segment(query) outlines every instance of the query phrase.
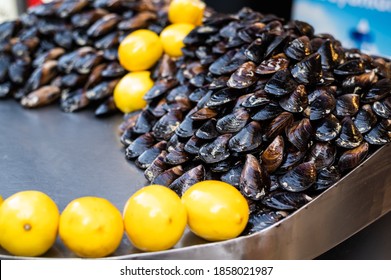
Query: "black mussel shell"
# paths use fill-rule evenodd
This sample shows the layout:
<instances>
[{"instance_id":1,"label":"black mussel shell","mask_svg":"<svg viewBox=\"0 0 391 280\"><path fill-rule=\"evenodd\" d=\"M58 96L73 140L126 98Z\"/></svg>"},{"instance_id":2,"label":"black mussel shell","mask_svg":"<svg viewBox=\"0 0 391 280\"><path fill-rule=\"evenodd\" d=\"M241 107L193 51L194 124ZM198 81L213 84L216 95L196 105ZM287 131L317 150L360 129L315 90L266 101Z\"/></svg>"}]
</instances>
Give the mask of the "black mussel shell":
<instances>
[{"instance_id":1,"label":"black mussel shell","mask_svg":"<svg viewBox=\"0 0 391 280\"><path fill-rule=\"evenodd\" d=\"M200 88L198 88L193 91L189 96L190 101L197 103L208 93L208 88L204 87Z\"/></svg>"},{"instance_id":2,"label":"black mussel shell","mask_svg":"<svg viewBox=\"0 0 391 280\"><path fill-rule=\"evenodd\" d=\"M305 58L296 64L292 67L291 72L292 76L300 83L305 84L316 84L320 79L322 75L322 73L321 58L319 53L315 53Z\"/></svg>"},{"instance_id":3,"label":"black mussel shell","mask_svg":"<svg viewBox=\"0 0 391 280\"><path fill-rule=\"evenodd\" d=\"M313 129L310 120L307 118L303 118L303 119L294 123L289 126L286 127L285 132L287 138L289 142L293 144L296 148L303 151L307 149L309 145L313 135Z\"/></svg>"},{"instance_id":4,"label":"black mussel shell","mask_svg":"<svg viewBox=\"0 0 391 280\"><path fill-rule=\"evenodd\" d=\"M301 35L305 35L311 38L314 36L314 29L309 23L297 20L294 20L294 23L295 27L297 30Z\"/></svg>"},{"instance_id":5,"label":"black mussel shell","mask_svg":"<svg viewBox=\"0 0 391 280\"><path fill-rule=\"evenodd\" d=\"M300 192L305 190L309 188L316 182L316 178L317 174L316 167L314 163L306 162L301 164L300 164L289 171L283 175L279 177L279 182L281 187L286 190L292 192Z\"/></svg>"},{"instance_id":6,"label":"black mussel shell","mask_svg":"<svg viewBox=\"0 0 391 280\"><path fill-rule=\"evenodd\" d=\"M311 148L308 154L305 159L305 163L306 162L314 163L317 170L325 168L330 166L334 163L336 156L337 151L335 146L328 143L321 142L317 142L311 146Z\"/></svg>"},{"instance_id":7,"label":"black mussel shell","mask_svg":"<svg viewBox=\"0 0 391 280\"><path fill-rule=\"evenodd\" d=\"M366 141L370 144L375 145L383 145L387 143L391 142L391 120L387 119L383 119L382 121L375 126L367 133L366 133L364 137Z\"/></svg>"},{"instance_id":8,"label":"black mussel shell","mask_svg":"<svg viewBox=\"0 0 391 280\"><path fill-rule=\"evenodd\" d=\"M264 135L266 139L274 139L276 136L281 134L285 129L287 127L291 125L294 119L292 113L287 112L283 112L280 114L270 122L266 129L266 131Z\"/></svg>"},{"instance_id":9,"label":"black mussel shell","mask_svg":"<svg viewBox=\"0 0 391 280\"><path fill-rule=\"evenodd\" d=\"M167 92L169 90L176 86L178 82L176 79L172 78L165 78L158 80L155 82L153 87L143 96L146 101L150 101L161 96Z\"/></svg>"},{"instance_id":10,"label":"black mussel shell","mask_svg":"<svg viewBox=\"0 0 391 280\"><path fill-rule=\"evenodd\" d=\"M336 68L334 70L334 74L339 75L358 75L364 73L365 69L364 62L360 59L352 59L354 60L349 60L344 63L340 65Z\"/></svg>"},{"instance_id":11,"label":"black mussel shell","mask_svg":"<svg viewBox=\"0 0 391 280\"><path fill-rule=\"evenodd\" d=\"M345 117L341 122L341 131L338 138L335 141L337 145L344 148L351 149L357 147L362 143L363 137L359 130L357 128L354 123L350 117Z\"/></svg>"},{"instance_id":12,"label":"black mussel shell","mask_svg":"<svg viewBox=\"0 0 391 280\"><path fill-rule=\"evenodd\" d=\"M313 188L316 191L323 191L329 188L330 187L341 178L341 174L335 166L331 166L321 169L318 173L317 180Z\"/></svg>"},{"instance_id":13,"label":"black mussel shell","mask_svg":"<svg viewBox=\"0 0 391 280\"><path fill-rule=\"evenodd\" d=\"M279 168L274 172L277 174L283 174L287 172L302 162L303 159L306 154L306 151L301 151L296 148L292 146L287 148L285 144L285 154L284 159L282 163Z\"/></svg>"},{"instance_id":14,"label":"black mussel shell","mask_svg":"<svg viewBox=\"0 0 391 280\"><path fill-rule=\"evenodd\" d=\"M326 40L319 48L317 51L321 56L321 64L323 69L327 69L327 70L335 67L343 58L343 53L337 49L336 44L335 46L335 41L330 40Z\"/></svg>"},{"instance_id":15,"label":"black mussel shell","mask_svg":"<svg viewBox=\"0 0 391 280\"><path fill-rule=\"evenodd\" d=\"M354 120L354 123L357 128L361 133L365 133L367 132L376 124L377 120L376 114L373 111L371 105L367 104L364 104L358 112ZM373 106L375 106L374 103Z\"/></svg>"},{"instance_id":16,"label":"black mussel shell","mask_svg":"<svg viewBox=\"0 0 391 280\"><path fill-rule=\"evenodd\" d=\"M182 175L171 183L168 187L173 190L180 196L182 196L190 187L196 183L203 181L205 178L205 170L202 164L197 166L189 170Z\"/></svg>"},{"instance_id":17,"label":"black mussel shell","mask_svg":"<svg viewBox=\"0 0 391 280\"><path fill-rule=\"evenodd\" d=\"M270 43L267 48L265 52L265 58L267 58L272 55L279 53L284 49L286 43L289 39L289 36L285 34L283 35L279 35L274 38Z\"/></svg>"},{"instance_id":18,"label":"black mussel shell","mask_svg":"<svg viewBox=\"0 0 391 280\"><path fill-rule=\"evenodd\" d=\"M277 72L273 75L267 83L264 90L268 93L275 96L282 96L286 95L290 93L296 89L298 85L296 81L293 78L288 69L284 69Z\"/></svg>"},{"instance_id":19,"label":"black mussel shell","mask_svg":"<svg viewBox=\"0 0 391 280\"><path fill-rule=\"evenodd\" d=\"M378 78L374 70L357 76L349 76L343 80L342 85L343 92L350 93L360 94L367 90L378 81Z\"/></svg>"},{"instance_id":20,"label":"black mussel shell","mask_svg":"<svg viewBox=\"0 0 391 280\"><path fill-rule=\"evenodd\" d=\"M338 163L338 165L339 171L343 173L343 172L348 171L358 166L366 157L368 153L369 147L368 143L365 142L356 148L349 150L345 151L340 157Z\"/></svg>"},{"instance_id":21,"label":"black mussel shell","mask_svg":"<svg viewBox=\"0 0 391 280\"><path fill-rule=\"evenodd\" d=\"M168 112L158 120L155 124L152 129L152 131L154 135L157 140L169 140L174 133L177 128L180 124L182 120L182 112L178 110L173 110Z\"/></svg>"},{"instance_id":22,"label":"black mussel shell","mask_svg":"<svg viewBox=\"0 0 391 280\"><path fill-rule=\"evenodd\" d=\"M209 70L212 74L219 75L228 74L224 71L224 66L227 66L231 61L235 55L236 52L233 50L231 50L227 52L219 58L209 66Z\"/></svg>"},{"instance_id":23,"label":"black mussel shell","mask_svg":"<svg viewBox=\"0 0 391 280\"><path fill-rule=\"evenodd\" d=\"M201 147L202 146L205 144L205 140L197 137L194 134L186 143L184 147L184 150L190 154L198 155L196 154L198 154Z\"/></svg>"},{"instance_id":24,"label":"black mussel shell","mask_svg":"<svg viewBox=\"0 0 391 280\"><path fill-rule=\"evenodd\" d=\"M181 147L176 147L170 150L165 159L166 163L173 166L182 164L186 162L190 159L190 155L186 152L184 150L184 145L179 146Z\"/></svg>"},{"instance_id":25,"label":"black mussel shell","mask_svg":"<svg viewBox=\"0 0 391 280\"><path fill-rule=\"evenodd\" d=\"M115 104L113 96L111 96L108 98L99 105L94 112L95 117L100 118L107 117L119 112L119 111Z\"/></svg>"},{"instance_id":26,"label":"black mussel shell","mask_svg":"<svg viewBox=\"0 0 391 280\"><path fill-rule=\"evenodd\" d=\"M309 38L306 36L302 36L295 39L288 44L284 51L285 54L290 58L299 61L303 59L307 56L311 54L311 46Z\"/></svg>"},{"instance_id":27,"label":"black mussel shell","mask_svg":"<svg viewBox=\"0 0 391 280\"><path fill-rule=\"evenodd\" d=\"M266 169L269 174L272 173L278 169L278 168L281 164L284 158L284 146L285 146L283 137L281 136L277 136L268 146L261 154L260 159L261 157L261 162Z\"/></svg>"},{"instance_id":28,"label":"black mussel shell","mask_svg":"<svg viewBox=\"0 0 391 280\"><path fill-rule=\"evenodd\" d=\"M237 89L229 88L224 88L214 93L212 93L209 99L206 103L207 108L208 107L217 107L228 103L236 100L239 95L243 92Z\"/></svg>"},{"instance_id":29,"label":"black mussel shell","mask_svg":"<svg viewBox=\"0 0 391 280\"><path fill-rule=\"evenodd\" d=\"M277 211L261 209L261 210L256 212L251 215L248 222L243 234L241 235L249 235L260 231L271 226L276 223L288 216L288 213L284 211Z\"/></svg>"},{"instance_id":30,"label":"black mussel shell","mask_svg":"<svg viewBox=\"0 0 391 280\"><path fill-rule=\"evenodd\" d=\"M267 94L263 89L260 89L255 92L247 97L246 100L241 103L241 106L248 108L252 108L265 105L269 103L270 101L270 99Z\"/></svg>"},{"instance_id":31,"label":"black mussel shell","mask_svg":"<svg viewBox=\"0 0 391 280\"><path fill-rule=\"evenodd\" d=\"M193 119L189 117L185 117L184 119L176 129L175 132L176 135L182 138L188 138L192 136L199 126Z\"/></svg>"},{"instance_id":32,"label":"black mussel shell","mask_svg":"<svg viewBox=\"0 0 391 280\"><path fill-rule=\"evenodd\" d=\"M390 119L391 117L391 97L388 97L381 101L377 101L372 104L373 111L379 116L383 118Z\"/></svg>"},{"instance_id":33,"label":"black mussel shell","mask_svg":"<svg viewBox=\"0 0 391 280\"><path fill-rule=\"evenodd\" d=\"M231 88L235 88L240 89L247 88L252 85L258 80L258 76L255 72L256 66L254 62L250 61L248 61L241 65L231 76L227 83L227 86Z\"/></svg>"},{"instance_id":34,"label":"black mussel shell","mask_svg":"<svg viewBox=\"0 0 391 280\"><path fill-rule=\"evenodd\" d=\"M220 76L218 77L214 77L212 81L208 86L208 89L213 90L217 89L221 89L225 87L226 87L228 81L230 77L231 76Z\"/></svg>"},{"instance_id":35,"label":"black mussel shell","mask_svg":"<svg viewBox=\"0 0 391 280\"><path fill-rule=\"evenodd\" d=\"M133 141L129 144L125 151L125 155L127 159L133 159L139 156L146 150L153 146L155 142L155 140L152 134L151 133L147 133L138 137Z\"/></svg>"},{"instance_id":36,"label":"black mussel shell","mask_svg":"<svg viewBox=\"0 0 391 280\"><path fill-rule=\"evenodd\" d=\"M390 95L391 93L391 79L382 79L377 82L367 93L364 93L361 97L361 101L364 103L369 103L373 102L378 101Z\"/></svg>"},{"instance_id":37,"label":"black mussel shell","mask_svg":"<svg viewBox=\"0 0 391 280\"><path fill-rule=\"evenodd\" d=\"M212 172L219 173L226 172L232 167L234 163L232 159L230 158L228 158L228 159L214 163L209 165L209 170Z\"/></svg>"},{"instance_id":38,"label":"black mussel shell","mask_svg":"<svg viewBox=\"0 0 391 280\"><path fill-rule=\"evenodd\" d=\"M216 120L212 119L206 122L195 132L195 136L202 139L209 140L213 139L219 136L220 135L216 128Z\"/></svg>"},{"instance_id":39,"label":"black mussel shell","mask_svg":"<svg viewBox=\"0 0 391 280\"><path fill-rule=\"evenodd\" d=\"M156 144L150 148L146 150L139 156L135 162L136 166L137 166L142 169L145 169L149 167L152 163L160 154L165 148L166 150L166 141L161 141Z\"/></svg>"},{"instance_id":40,"label":"black mussel shell","mask_svg":"<svg viewBox=\"0 0 391 280\"><path fill-rule=\"evenodd\" d=\"M299 193L284 191L274 191L267 195L262 199L262 204L271 208L279 210L294 210L298 209L306 204L312 200L312 198L304 193Z\"/></svg>"},{"instance_id":41,"label":"black mussel shell","mask_svg":"<svg viewBox=\"0 0 391 280\"><path fill-rule=\"evenodd\" d=\"M214 163L225 160L226 159L230 156L230 153L228 147L228 142L232 135L230 134L225 134L218 137L212 142L206 144L202 146L199 150L198 155L200 159L206 163Z\"/></svg>"},{"instance_id":42,"label":"black mussel shell","mask_svg":"<svg viewBox=\"0 0 391 280\"><path fill-rule=\"evenodd\" d=\"M330 114L335 108L336 104L336 101L333 95L329 90L325 89L321 88L323 89L319 89L309 95L309 105L304 112L308 117L309 115L310 120L317 120L322 119L326 116Z\"/></svg>"},{"instance_id":43,"label":"black mussel shell","mask_svg":"<svg viewBox=\"0 0 391 280\"><path fill-rule=\"evenodd\" d=\"M300 85L288 96L286 96L280 99L279 104L283 109L289 112L294 113L298 113L303 111L308 105L308 99L306 90L304 85Z\"/></svg>"},{"instance_id":44,"label":"black mussel shell","mask_svg":"<svg viewBox=\"0 0 391 280\"><path fill-rule=\"evenodd\" d=\"M345 95L338 96L336 102L336 116L342 117L347 116L354 116L358 111L360 107L360 99L359 95L355 94L343 94Z\"/></svg>"},{"instance_id":45,"label":"black mussel shell","mask_svg":"<svg viewBox=\"0 0 391 280\"><path fill-rule=\"evenodd\" d=\"M239 162L232 167L220 177L221 181L225 182L237 188L239 188L240 180L240 178L244 165L242 162Z\"/></svg>"},{"instance_id":46,"label":"black mussel shell","mask_svg":"<svg viewBox=\"0 0 391 280\"><path fill-rule=\"evenodd\" d=\"M254 150L260 146L262 142L262 135L261 126L257 121L252 121L243 128L234 136L230 139L228 145L231 150L239 153L244 152L248 152Z\"/></svg>"},{"instance_id":47,"label":"black mussel shell","mask_svg":"<svg viewBox=\"0 0 391 280\"><path fill-rule=\"evenodd\" d=\"M281 53L261 62L257 67L255 71L257 74L264 75L273 74L279 71L287 69L289 65L289 61L286 56L285 54Z\"/></svg>"},{"instance_id":48,"label":"black mussel shell","mask_svg":"<svg viewBox=\"0 0 391 280\"><path fill-rule=\"evenodd\" d=\"M250 117L249 113L248 113L247 109L243 108L240 108L231 113L226 115L217 121L216 126L217 131L220 133L232 133L240 131L247 123Z\"/></svg>"},{"instance_id":49,"label":"black mussel shell","mask_svg":"<svg viewBox=\"0 0 391 280\"><path fill-rule=\"evenodd\" d=\"M139 115L133 127L133 130L135 133L142 134L149 132L150 132L153 126L156 121L155 117L147 110L144 109Z\"/></svg>"},{"instance_id":50,"label":"black mussel shell","mask_svg":"<svg viewBox=\"0 0 391 280\"><path fill-rule=\"evenodd\" d=\"M242 193L248 198L252 200L260 200L266 195L270 188L270 180L265 168L259 162L253 154L247 154L245 163L241 174L239 187Z\"/></svg>"},{"instance_id":51,"label":"black mussel shell","mask_svg":"<svg viewBox=\"0 0 391 280\"><path fill-rule=\"evenodd\" d=\"M261 38L257 38L248 46L244 53L247 58L257 64L259 64L262 60L264 57L264 52L265 54L267 44Z\"/></svg>"},{"instance_id":52,"label":"black mussel shell","mask_svg":"<svg viewBox=\"0 0 391 280\"><path fill-rule=\"evenodd\" d=\"M263 107L262 107L251 116L251 119L258 121L263 121L272 119L276 117L281 113L283 112L282 108L280 107L278 103L270 102L270 103Z\"/></svg>"},{"instance_id":53,"label":"black mussel shell","mask_svg":"<svg viewBox=\"0 0 391 280\"><path fill-rule=\"evenodd\" d=\"M168 186L181 176L182 176L184 172L181 166L179 165L174 167L173 167L164 171L158 175L153 179L152 184L160 185L169 187Z\"/></svg>"},{"instance_id":54,"label":"black mussel shell","mask_svg":"<svg viewBox=\"0 0 391 280\"><path fill-rule=\"evenodd\" d=\"M332 114L331 114L326 117L320 120L319 121L316 127L315 132L315 139L319 141L323 141L325 142L330 141L336 138L339 134L341 130L341 125L338 119Z\"/></svg>"},{"instance_id":55,"label":"black mussel shell","mask_svg":"<svg viewBox=\"0 0 391 280\"><path fill-rule=\"evenodd\" d=\"M218 115L218 111L215 110L210 108L202 108L200 109L192 114L191 114L190 118L196 121L202 121L211 119L217 116Z\"/></svg>"}]
</instances>

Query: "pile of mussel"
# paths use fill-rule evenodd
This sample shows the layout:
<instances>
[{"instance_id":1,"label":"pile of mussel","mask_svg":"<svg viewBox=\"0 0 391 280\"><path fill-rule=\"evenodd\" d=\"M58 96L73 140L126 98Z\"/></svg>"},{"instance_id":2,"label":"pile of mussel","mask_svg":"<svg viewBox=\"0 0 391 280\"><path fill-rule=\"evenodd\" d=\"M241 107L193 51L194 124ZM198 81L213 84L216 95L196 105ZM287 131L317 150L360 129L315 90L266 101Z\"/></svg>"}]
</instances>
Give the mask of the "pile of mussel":
<instances>
[{"instance_id":1,"label":"pile of mussel","mask_svg":"<svg viewBox=\"0 0 391 280\"><path fill-rule=\"evenodd\" d=\"M207 179L221 180L237 187L248 200L251 208L251 217L245 233L253 233L282 219L317 196L362 162L370 153L391 140L391 62L386 59L367 55L356 49L346 49L330 34L315 34L312 25L298 20L287 22L273 15L266 15L244 8L234 15L216 14L204 20L204 24L194 29L185 39L184 56L175 61L166 56L158 65L155 86L144 96L149 105L141 111L126 115L121 127L126 158L134 161L144 172L146 179L152 183L168 186L180 195L194 183Z\"/></svg>"},{"instance_id":2,"label":"pile of mussel","mask_svg":"<svg viewBox=\"0 0 391 280\"><path fill-rule=\"evenodd\" d=\"M23 14L20 18L0 24L0 98L12 97L21 102L23 106L30 108L42 106L59 101L61 109L67 112L71 112L88 107L94 108L96 116L104 116L112 113L117 110L112 98L113 90L119 79L127 73L118 62L117 51L119 44L125 36L136 29L147 28L159 33L167 24L166 0L58 0L30 8L27 13Z\"/></svg>"}]
</instances>

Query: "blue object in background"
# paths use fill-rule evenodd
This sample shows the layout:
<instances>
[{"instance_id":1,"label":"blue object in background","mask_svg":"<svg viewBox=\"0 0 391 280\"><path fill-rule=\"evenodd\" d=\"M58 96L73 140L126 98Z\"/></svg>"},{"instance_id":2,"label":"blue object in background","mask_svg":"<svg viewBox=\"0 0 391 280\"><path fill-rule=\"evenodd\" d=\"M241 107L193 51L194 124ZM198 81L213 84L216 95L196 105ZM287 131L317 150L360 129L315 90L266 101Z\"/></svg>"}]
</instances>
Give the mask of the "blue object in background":
<instances>
[{"instance_id":1,"label":"blue object in background","mask_svg":"<svg viewBox=\"0 0 391 280\"><path fill-rule=\"evenodd\" d=\"M330 33L337 39L341 41L344 46L348 48L358 48L367 53L384 56L391 57L391 0L298 0L293 1L292 18L309 22L314 26L316 33Z\"/></svg>"}]
</instances>

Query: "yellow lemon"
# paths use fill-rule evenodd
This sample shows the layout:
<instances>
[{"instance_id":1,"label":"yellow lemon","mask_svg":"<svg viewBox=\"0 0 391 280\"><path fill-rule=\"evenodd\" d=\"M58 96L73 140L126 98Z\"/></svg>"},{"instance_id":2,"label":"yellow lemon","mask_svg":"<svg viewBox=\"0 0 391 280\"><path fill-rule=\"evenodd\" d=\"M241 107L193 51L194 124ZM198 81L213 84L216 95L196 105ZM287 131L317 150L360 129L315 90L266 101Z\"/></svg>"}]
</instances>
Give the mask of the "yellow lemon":
<instances>
[{"instance_id":1,"label":"yellow lemon","mask_svg":"<svg viewBox=\"0 0 391 280\"><path fill-rule=\"evenodd\" d=\"M3 199L1 195L0 196L0 207L3 202Z\"/></svg>"},{"instance_id":2,"label":"yellow lemon","mask_svg":"<svg viewBox=\"0 0 391 280\"><path fill-rule=\"evenodd\" d=\"M207 180L195 184L186 191L182 197L182 200L186 208L188 215L188 224L192 232L205 239L211 241L216 241L225 240L237 237L244 229L248 221L249 215L249 207L246 200L236 188L224 182L212 180Z\"/></svg>"},{"instance_id":3,"label":"yellow lemon","mask_svg":"<svg viewBox=\"0 0 391 280\"><path fill-rule=\"evenodd\" d=\"M172 23L189 23L195 25L199 25L202 23L203 15L206 6L205 3L199 0L173 0L170 4L168 9L168 13L169 19Z\"/></svg>"},{"instance_id":4,"label":"yellow lemon","mask_svg":"<svg viewBox=\"0 0 391 280\"><path fill-rule=\"evenodd\" d=\"M190 31L194 29L194 25L187 23L176 23L170 25L163 29L160 35L161 41L163 46L164 52L173 57L177 57L183 54L181 49L184 47L183 39L190 33Z\"/></svg>"},{"instance_id":5,"label":"yellow lemon","mask_svg":"<svg viewBox=\"0 0 391 280\"><path fill-rule=\"evenodd\" d=\"M64 244L77 255L81 257L97 258L107 256L114 252L119 246L123 236L124 228L122 216L119 210L106 199L97 197L82 197L74 200L69 203L61 214L59 226L59 235Z\"/></svg>"},{"instance_id":6,"label":"yellow lemon","mask_svg":"<svg viewBox=\"0 0 391 280\"><path fill-rule=\"evenodd\" d=\"M187 221L186 210L179 197L175 192L165 186L155 185L150 185L139 190L129 198L124 208L123 214L125 227L128 236L133 245L143 251L156 251L168 249L174 246L180 239L185 229Z\"/></svg>"},{"instance_id":7,"label":"yellow lemon","mask_svg":"<svg viewBox=\"0 0 391 280\"><path fill-rule=\"evenodd\" d=\"M59 217L59 211L57 206L53 200L47 195L38 191L31 190L18 192L4 200L0 208L0 243L3 248L13 255L34 257L42 255L52 247L55 241L57 236Z\"/></svg>"},{"instance_id":8,"label":"yellow lemon","mask_svg":"<svg viewBox=\"0 0 391 280\"><path fill-rule=\"evenodd\" d=\"M122 66L129 71L140 71L147 70L153 66L157 62L161 56L163 52L162 45L158 35L154 32L146 29L140 29L129 34L120 44L118 51L118 55L119 61Z\"/></svg>"},{"instance_id":9,"label":"yellow lemon","mask_svg":"<svg viewBox=\"0 0 391 280\"><path fill-rule=\"evenodd\" d=\"M115 104L122 112L127 113L137 110L142 109L147 103L143 98L146 92L152 87L154 83L150 76L150 71L141 71L139 72L135 72L129 73L122 78L115 87L113 95Z\"/></svg>"}]
</instances>

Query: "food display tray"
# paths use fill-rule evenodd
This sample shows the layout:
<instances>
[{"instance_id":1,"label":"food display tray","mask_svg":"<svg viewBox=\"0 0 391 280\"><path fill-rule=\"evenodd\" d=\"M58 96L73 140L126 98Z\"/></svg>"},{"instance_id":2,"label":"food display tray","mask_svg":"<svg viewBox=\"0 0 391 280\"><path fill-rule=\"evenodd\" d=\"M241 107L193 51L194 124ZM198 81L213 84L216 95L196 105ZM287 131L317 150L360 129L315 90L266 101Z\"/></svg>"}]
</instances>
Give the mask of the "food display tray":
<instances>
[{"instance_id":1,"label":"food display tray","mask_svg":"<svg viewBox=\"0 0 391 280\"><path fill-rule=\"evenodd\" d=\"M136 190L147 184L142 172L133 164L124 159L123 147L119 141L118 126L123 118L119 115L100 120L95 118L90 110L72 114L62 112L55 106L34 110L25 110L13 100L0 101L0 194L5 197L22 190L33 189L43 191L53 198L61 211L73 199L82 196L100 196L108 199L122 211L126 201ZM149 253L140 252L132 246L125 236L118 250L108 259L313 259L337 245L376 220L391 210L391 145L386 145L377 150L373 155L332 187L305 206L278 223L257 233L222 242L205 242L187 230L178 244L171 250ZM42 258L72 258L76 257L58 241ZM0 259L19 259L9 255L0 248Z\"/></svg>"}]
</instances>

